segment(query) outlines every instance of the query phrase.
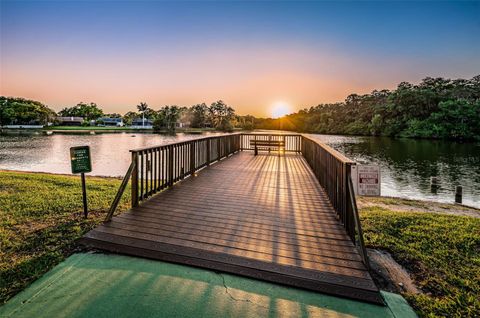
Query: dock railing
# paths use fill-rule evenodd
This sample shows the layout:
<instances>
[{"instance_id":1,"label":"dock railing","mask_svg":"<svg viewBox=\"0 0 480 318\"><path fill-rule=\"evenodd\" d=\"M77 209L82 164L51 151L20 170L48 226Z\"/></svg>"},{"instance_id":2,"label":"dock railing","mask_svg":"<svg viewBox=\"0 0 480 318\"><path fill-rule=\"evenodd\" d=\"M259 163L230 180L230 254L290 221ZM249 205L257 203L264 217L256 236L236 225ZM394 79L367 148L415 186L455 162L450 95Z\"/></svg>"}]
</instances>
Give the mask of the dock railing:
<instances>
[{"instance_id":1,"label":"dock railing","mask_svg":"<svg viewBox=\"0 0 480 318\"><path fill-rule=\"evenodd\" d=\"M150 197L158 192L171 186L176 182L196 173L199 170L215 162L227 157L240 150L240 134L227 134L229 135L211 136L175 143L152 147L148 147L130 150L131 154L131 163L126 175L106 217L105 221L109 221L112 217L129 180L131 177L131 203L132 207L138 206L140 202Z\"/></svg>"},{"instance_id":2,"label":"dock railing","mask_svg":"<svg viewBox=\"0 0 480 318\"><path fill-rule=\"evenodd\" d=\"M282 141L284 144L284 152L292 152L301 153L301 144L302 136L298 134L273 134L251 133L241 133L241 150L255 150L254 146L253 146L251 141L270 141L268 142L277 141Z\"/></svg>"},{"instance_id":3,"label":"dock railing","mask_svg":"<svg viewBox=\"0 0 480 318\"><path fill-rule=\"evenodd\" d=\"M193 174L204 167L209 165L214 162L227 157L240 150L240 134L229 134L231 135L215 136L196 139L156 147L152 147L130 150L132 157L132 161L137 167L132 174L132 207L138 206L139 202L170 186L184 178Z\"/></svg>"},{"instance_id":4,"label":"dock railing","mask_svg":"<svg viewBox=\"0 0 480 318\"><path fill-rule=\"evenodd\" d=\"M329 146L313 139L303 134L301 149L302 154L312 170L320 184L324 189L336 213L337 217L344 227L349 237L357 246L364 262L368 269L369 266L368 259L363 239L363 233L359 217L351 175L351 167L356 163Z\"/></svg>"},{"instance_id":5,"label":"dock railing","mask_svg":"<svg viewBox=\"0 0 480 318\"><path fill-rule=\"evenodd\" d=\"M132 161L130 166L105 220L109 221L113 215L128 182L131 177L132 207L136 207L142 201L188 176L194 175L197 171L213 163L229 156L239 151L248 150L254 150L251 140L276 141L282 141L285 146L285 152L301 153L311 168L318 181L325 191L335 211L337 217L344 227L346 232L350 238L357 246L365 264L368 268L368 260L363 240L363 235L358 213L351 175L351 167L356 163L334 149L305 135L297 134L238 133L219 136L213 136L154 147L149 147L131 150Z\"/></svg>"}]
</instances>

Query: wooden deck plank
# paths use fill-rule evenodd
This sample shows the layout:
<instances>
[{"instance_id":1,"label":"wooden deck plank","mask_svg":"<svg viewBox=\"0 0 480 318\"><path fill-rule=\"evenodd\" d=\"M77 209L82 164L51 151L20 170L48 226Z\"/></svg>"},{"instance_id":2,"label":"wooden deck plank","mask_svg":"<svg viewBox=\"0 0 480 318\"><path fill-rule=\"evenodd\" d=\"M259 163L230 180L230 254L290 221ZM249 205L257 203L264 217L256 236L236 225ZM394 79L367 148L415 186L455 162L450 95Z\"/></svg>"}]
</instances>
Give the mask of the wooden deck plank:
<instances>
[{"instance_id":1,"label":"wooden deck plank","mask_svg":"<svg viewBox=\"0 0 480 318\"><path fill-rule=\"evenodd\" d=\"M152 217L156 217L157 213L152 213L152 210L157 211L163 211L165 216L179 216L186 218L193 219L197 218L214 222L217 221L221 222L227 220L236 224L240 222L254 226L268 226L274 228L280 228L286 231L293 231L297 233L298 224L302 224L302 231L316 234L316 232L330 233L338 236L338 238L344 237L343 228L339 225L337 221L329 223L321 223L313 224L306 219L302 219L290 218L282 220L272 220L261 215L251 215L245 214L240 216L238 212L229 213L229 211L223 211L219 213L216 213L209 208L204 206L187 206L179 205L179 207L173 207L167 204L161 205L150 205L146 208L140 207L135 210L135 215L143 215ZM195 209L195 213L191 212L190 214L177 214L186 209ZM246 220L244 219L251 216L252 220Z\"/></svg>"},{"instance_id":2,"label":"wooden deck plank","mask_svg":"<svg viewBox=\"0 0 480 318\"><path fill-rule=\"evenodd\" d=\"M187 238L179 239L161 235L154 235L144 232L134 231L130 229L119 229L111 227L99 227L96 232L108 233L117 236L142 239L152 242L156 242L179 246L186 246L209 252L226 253L233 256L238 256L270 262L274 262L281 265L293 266L297 266L318 271L325 272L342 274L360 278L368 279L368 273L364 270L358 269L351 267L345 267L345 262L341 264L339 259L338 265L334 265L313 261L305 256L302 258L296 257L292 257L292 255L282 254L280 250L276 249L272 252L257 246L248 247L243 244L237 243L236 246L232 245L224 245L228 243L219 239L210 241L197 239L198 240L190 240ZM347 263L353 264L354 260Z\"/></svg>"},{"instance_id":3,"label":"wooden deck plank","mask_svg":"<svg viewBox=\"0 0 480 318\"><path fill-rule=\"evenodd\" d=\"M332 214L333 209L328 202L324 202L321 204L302 204L291 202L292 198L298 198L298 196L290 196L288 202L283 202L280 200L270 200L263 195L257 198L253 195L246 195L239 197L220 191L216 192L214 196L212 193L203 193L192 187L189 189L181 189L183 193L187 190L195 191L195 194L183 196L178 192L172 192L162 200L157 197L152 198L150 204L154 204L156 202L165 203L172 202L180 204L188 204L188 200L192 199L196 201L202 201L207 205L213 207L222 207L220 203L228 202L230 208L240 207L244 210L249 211L249 210L258 211L259 207L267 207L268 208L274 205L280 210L291 211L291 209L296 209L296 215L301 216L306 212L310 212L314 209L318 209L320 214L325 214L324 218L335 218ZM312 195L313 196L302 196L303 199L308 200L317 200L316 196ZM279 216L276 213L272 216ZM180 201L177 199L179 198L183 199ZM211 199L215 199L212 203Z\"/></svg>"},{"instance_id":4,"label":"wooden deck plank","mask_svg":"<svg viewBox=\"0 0 480 318\"><path fill-rule=\"evenodd\" d=\"M286 266L279 264L232 254L223 252L217 252L207 251L190 246L182 245L181 246L128 236L113 236L101 231L96 231L87 233L87 238L94 238L100 241L109 242L124 245L132 245L152 250L157 250L169 253L174 253L185 256L193 257L201 259L211 259L220 262L243 266L250 268L257 268L269 271L273 271L290 275L297 275L303 278L316 280L321 279L326 282L337 284L344 284L358 288L368 290L375 290L375 285L372 285L370 280L353 276L314 270L297 266Z\"/></svg>"},{"instance_id":5,"label":"wooden deck plank","mask_svg":"<svg viewBox=\"0 0 480 318\"><path fill-rule=\"evenodd\" d=\"M115 220L120 222L124 221L128 222L132 221L136 221L140 222L146 226L151 226L155 227L157 224L164 225L170 225L176 227L192 228L202 230L207 230L219 233L234 233L237 235L252 238L263 237L288 240L292 240L300 244L303 242L310 243L322 246L354 246L350 240L342 240L330 237L325 237L299 234L280 231L275 231L272 233L265 233L264 231L260 231L256 228L248 227L241 228L241 233L236 224L230 225L219 223L214 223L201 220L197 221L193 220L179 220L172 218L166 217L162 219L156 218L151 218L138 215L122 215L115 218Z\"/></svg>"},{"instance_id":6,"label":"wooden deck plank","mask_svg":"<svg viewBox=\"0 0 480 318\"><path fill-rule=\"evenodd\" d=\"M243 152L232 156L200 171L196 177L187 178L136 207L89 232L82 240L86 245L110 251L204 267L357 299L378 303L382 302L379 292L353 244L337 219L328 198L301 155L254 155L250 152Z\"/></svg>"},{"instance_id":7,"label":"wooden deck plank","mask_svg":"<svg viewBox=\"0 0 480 318\"><path fill-rule=\"evenodd\" d=\"M266 254L277 255L284 255L289 254L289 257L301 260L308 260L322 263L326 260L331 264L355 268L360 269L364 269L361 259L354 253L353 248L347 249L343 247L336 249L313 249L312 246L304 246L296 244L285 244L275 240L263 241L253 237L248 238L230 234L222 234L214 232L199 231L191 230L183 231L179 228L170 227L170 229L163 227L155 227L155 228L130 224L121 222L115 222L104 226L108 228L113 228L154 235L159 235L163 237L182 239L204 243L207 243L232 248L237 248L252 251L262 251Z\"/></svg>"},{"instance_id":8,"label":"wooden deck plank","mask_svg":"<svg viewBox=\"0 0 480 318\"><path fill-rule=\"evenodd\" d=\"M264 224L257 222L246 222L240 219L231 219L224 221L225 225L229 225L233 224L239 227L242 225L257 230L268 230L301 235L316 236L327 238L331 238L348 241L350 239L340 232L334 232L327 230L324 231L319 228L314 230L303 229L299 227L303 224L298 222L299 226L296 228L282 226L282 224L276 225L268 224ZM222 224L222 219L219 217L214 217L201 215L185 216L178 216L167 214L162 217L149 213L139 213L137 209L131 216L145 216L154 219L160 219L167 217L176 218L176 220L181 221L185 219L199 221L203 220L215 224Z\"/></svg>"},{"instance_id":9,"label":"wooden deck plank","mask_svg":"<svg viewBox=\"0 0 480 318\"><path fill-rule=\"evenodd\" d=\"M216 270L287 285L311 290L333 295L345 297L383 305L383 301L378 291L373 286L371 289L353 288L346 281L343 285L335 276L334 283L329 281L328 277L324 276L320 276L306 278L296 272L284 273L284 267L267 266L265 270L259 261L254 261L250 263L238 265L233 258L225 255L209 255L208 259L198 257L202 254L186 247L179 250L175 247L154 245L148 243L133 239L129 241L117 242L110 241L111 236L107 236L104 240L98 237L100 233L91 233L96 235L93 239L88 238L84 238L83 241L90 246L95 241L95 247L112 252L148 258ZM223 259L220 262L217 258ZM297 272L302 270L297 268Z\"/></svg>"},{"instance_id":10,"label":"wooden deck plank","mask_svg":"<svg viewBox=\"0 0 480 318\"><path fill-rule=\"evenodd\" d=\"M128 215L120 216L115 219L116 222L143 226L160 230L164 228L183 230L190 232L195 231L203 231L218 234L227 234L245 238L263 241L275 241L283 244L287 244L303 246L307 246L313 249L341 249L352 253L353 244L349 241L345 241L328 238L324 238L316 236L308 236L290 233L275 231L271 233L260 231L247 227L238 229L237 225L228 225L219 223L215 224L208 222L197 222L195 223L188 219L180 221L167 217L161 220L135 215L135 217Z\"/></svg>"}]
</instances>

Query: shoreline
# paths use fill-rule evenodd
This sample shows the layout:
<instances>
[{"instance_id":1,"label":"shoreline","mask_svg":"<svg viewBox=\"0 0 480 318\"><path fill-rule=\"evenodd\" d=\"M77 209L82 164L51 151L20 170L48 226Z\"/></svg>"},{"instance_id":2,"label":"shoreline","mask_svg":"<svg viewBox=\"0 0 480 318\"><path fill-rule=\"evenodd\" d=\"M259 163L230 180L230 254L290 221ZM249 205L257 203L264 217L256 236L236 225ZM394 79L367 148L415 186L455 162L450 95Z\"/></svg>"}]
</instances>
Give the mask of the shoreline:
<instances>
[{"instance_id":1,"label":"shoreline","mask_svg":"<svg viewBox=\"0 0 480 318\"><path fill-rule=\"evenodd\" d=\"M386 196L374 197L360 196L356 196L358 207L359 209L371 207L378 207L388 209L393 209L398 212L436 213L463 216L470 216L480 218L480 208L475 207L463 204L448 203L444 203L430 200L410 199L398 197ZM0 168L0 172L12 173L41 174L56 176L65 176L76 177L77 175L73 174L36 171L16 170L4 169ZM123 178L123 176L107 176L103 175L87 174L88 177L117 180Z\"/></svg>"},{"instance_id":2,"label":"shoreline","mask_svg":"<svg viewBox=\"0 0 480 318\"><path fill-rule=\"evenodd\" d=\"M80 174L55 173L50 172L32 171L17 170L1 169L0 167L0 173L8 173L29 174L33 174L57 176L74 177L80 176ZM123 176L109 176L95 175L91 175L87 173L86 176L88 177L104 179L120 180L123 179Z\"/></svg>"},{"instance_id":3,"label":"shoreline","mask_svg":"<svg viewBox=\"0 0 480 318\"><path fill-rule=\"evenodd\" d=\"M117 127L77 127L73 126L71 127L65 126L67 127L56 127L34 128L0 128L0 132L3 133L20 134L24 133L31 134L44 134L48 135L57 133L66 134L70 133L73 134L118 133L159 133L163 134L169 132L165 130L156 131L152 129L139 128ZM215 132L215 129L207 128L177 128L174 133L187 133L198 134L206 132Z\"/></svg>"},{"instance_id":4,"label":"shoreline","mask_svg":"<svg viewBox=\"0 0 480 318\"><path fill-rule=\"evenodd\" d=\"M397 197L385 196L375 197L357 196L357 204L359 209L375 207L402 213L402 212L425 213L435 213L447 215L464 216L468 216L478 218L480 218L480 208L462 204L450 203L445 203L428 200L409 199Z\"/></svg>"},{"instance_id":5,"label":"shoreline","mask_svg":"<svg viewBox=\"0 0 480 318\"><path fill-rule=\"evenodd\" d=\"M29 128L6 128L0 127L0 132L10 132L21 133L25 132L50 134L57 133L77 133L81 134L96 133L119 133L123 132L132 133L136 132L141 133L157 133L164 134L170 132L166 130L155 131L152 129L120 127L107 127L62 126L57 127ZM323 135L330 136L366 137L375 138L389 138L398 139L419 140L442 141L448 141L466 144L476 144L480 143L480 139L447 138L423 137L378 135L364 134L332 133L308 132L303 132L284 130L261 128L256 128L255 131L282 131L287 133ZM216 132L217 130L213 128L177 128L175 133L188 133L197 134L207 132ZM244 130L240 128L235 128L233 131Z\"/></svg>"},{"instance_id":6,"label":"shoreline","mask_svg":"<svg viewBox=\"0 0 480 318\"><path fill-rule=\"evenodd\" d=\"M464 204L448 203L444 203L430 200L410 199L398 197L386 196L374 197L360 196L356 196L358 209L373 207L377 207L400 212L433 213L437 213L449 215L468 216L480 218L480 208ZM36 171L16 170L4 169L0 168L0 172L11 173L42 174L56 176L65 176L75 177L78 175L65 173L57 173ZM123 179L123 176L110 176L90 174L86 174L87 177L116 180Z\"/></svg>"},{"instance_id":7,"label":"shoreline","mask_svg":"<svg viewBox=\"0 0 480 318\"><path fill-rule=\"evenodd\" d=\"M453 137L449 138L433 137L408 136L400 135L383 135L361 134L357 134L342 132L334 132L336 133L328 132L314 132L308 131L300 132L287 130L277 129L259 128L255 128L255 130L272 131L282 131L295 133L302 134L312 134L316 135L337 136L360 137L383 138L403 139L416 140L444 141L448 141L462 143L476 143L476 144L480 143L480 139L471 138L473 139L457 138Z\"/></svg>"}]
</instances>

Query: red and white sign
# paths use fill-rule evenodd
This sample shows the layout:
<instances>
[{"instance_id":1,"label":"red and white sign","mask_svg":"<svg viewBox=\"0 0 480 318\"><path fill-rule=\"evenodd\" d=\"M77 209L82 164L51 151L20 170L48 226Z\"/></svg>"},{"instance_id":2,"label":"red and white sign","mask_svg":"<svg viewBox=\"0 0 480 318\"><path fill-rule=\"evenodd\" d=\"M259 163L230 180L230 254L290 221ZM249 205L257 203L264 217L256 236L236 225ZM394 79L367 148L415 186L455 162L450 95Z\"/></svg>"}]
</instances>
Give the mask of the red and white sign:
<instances>
[{"instance_id":1,"label":"red and white sign","mask_svg":"<svg viewBox=\"0 0 480 318\"><path fill-rule=\"evenodd\" d=\"M376 165L357 165L352 167L351 173L354 189L357 195L370 196L380 196L381 182L381 178L380 167Z\"/></svg>"}]
</instances>

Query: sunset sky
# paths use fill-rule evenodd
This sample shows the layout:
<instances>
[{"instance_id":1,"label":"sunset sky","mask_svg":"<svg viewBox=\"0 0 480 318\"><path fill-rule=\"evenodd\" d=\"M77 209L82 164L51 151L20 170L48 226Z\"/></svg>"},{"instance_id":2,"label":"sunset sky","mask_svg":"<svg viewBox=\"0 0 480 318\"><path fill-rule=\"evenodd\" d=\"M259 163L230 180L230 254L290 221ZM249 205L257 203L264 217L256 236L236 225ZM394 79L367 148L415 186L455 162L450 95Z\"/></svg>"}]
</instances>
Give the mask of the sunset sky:
<instances>
[{"instance_id":1,"label":"sunset sky","mask_svg":"<svg viewBox=\"0 0 480 318\"><path fill-rule=\"evenodd\" d=\"M331 2L259 2L203 1L185 2L144 1L139 2L91 1L0 1L0 95L23 97L38 100L57 110L81 102L96 102L107 112L125 113L144 100L154 109L169 104L184 106L221 99L236 109L237 113L270 117L273 105L290 105L292 111L324 102L342 101L349 93L367 93L374 89L393 88L401 81L417 82L427 76L457 78L470 78L480 73L480 2L433 2L380 2L349 1Z\"/></svg>"}]
</instances>

